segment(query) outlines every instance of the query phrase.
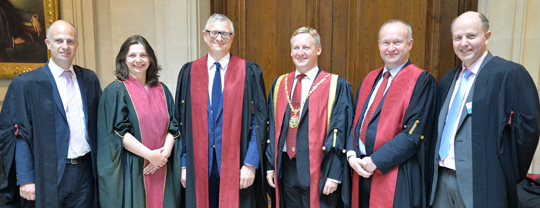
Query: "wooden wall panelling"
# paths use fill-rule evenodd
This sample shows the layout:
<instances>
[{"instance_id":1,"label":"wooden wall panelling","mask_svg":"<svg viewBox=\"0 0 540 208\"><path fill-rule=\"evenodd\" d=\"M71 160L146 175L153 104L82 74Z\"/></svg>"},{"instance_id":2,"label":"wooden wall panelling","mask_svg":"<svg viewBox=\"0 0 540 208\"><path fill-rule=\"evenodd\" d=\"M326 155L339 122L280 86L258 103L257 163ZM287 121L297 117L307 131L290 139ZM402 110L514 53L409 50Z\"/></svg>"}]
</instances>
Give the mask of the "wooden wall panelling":
<instances>
[{"instance_id":1,"label":"wooden wall panelling","mask_svg":"<svg viewBox=\"0 0 540 208\"><path fill-rule=\"evenodd\" d=\"M418 12L421 11L426 11L428 6L427 0L382 0L378 1L352 0L349 12L350 25L349 38L349 54L348 77L355 89L359 86L363 78L371 71L384 65L378 49L378 32L381 25L389 19L400 19L409 23L412 26L414 43L410 53L410 61L423 69L426 53L425 49L426 41L426 12Z\"/></svg>"},{"instance_id":2,"label":"wooden wall panelling","mask_svg":"<svg viewBox=\"0 0 540 208\"><path fill-rule=\"evenodd\" d=\"M340 75L352 83L354 91L358 86L369 71L384 66L378 50L378 31L380 26L389 19L401 19L409 23L413 30L414 45L411 51L411 61L418 66L427 70L439 81L444 73L459 63L454 54L451 40L450 25L453 18L465 11L476 9L477 0L446 1L442 0L381 0L377 1L359 0L286 0L264 1L230 0L212 0L212 13L222 13L228 16L235 24L236 35L231 51L235 55L257 63L261 66L268 91L273 81L277 76L295 70L290 55L290 38L294 30L302 26L308 26L313 27L319 31L322 41L322 53L319 59L319 66L323 69Z\"/></svg>"}]
</instances>

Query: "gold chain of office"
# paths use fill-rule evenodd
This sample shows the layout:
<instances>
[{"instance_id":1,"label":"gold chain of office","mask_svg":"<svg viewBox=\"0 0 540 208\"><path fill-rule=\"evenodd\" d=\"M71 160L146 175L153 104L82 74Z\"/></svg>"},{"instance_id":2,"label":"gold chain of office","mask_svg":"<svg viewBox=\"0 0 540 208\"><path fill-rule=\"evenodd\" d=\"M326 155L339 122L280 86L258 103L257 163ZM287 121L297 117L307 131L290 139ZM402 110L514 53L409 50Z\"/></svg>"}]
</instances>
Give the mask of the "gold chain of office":
<instances>
[{"instance_id":1,"label":"gold chain of office","mask_svg":"<svg viewBox=\"0 0 540 208\"><path fill-rule=\"evenodd\" d=\"M285 76L285 84L284 82L285 87L285 91L287 100L291 110L293 113L289 120L289 127L294 128L296 128L298 126L299 122L298 112L301 110L304 105L306 101L312 93L312 92L316 90L322 82L324 82L327 77L331 74L327 74L324 78L319 81L309 92L306 97L302 102L299 108L297 109L294 108L289 97L287 85L288 79L288 75Z\"/></svg>"}]
</instances>

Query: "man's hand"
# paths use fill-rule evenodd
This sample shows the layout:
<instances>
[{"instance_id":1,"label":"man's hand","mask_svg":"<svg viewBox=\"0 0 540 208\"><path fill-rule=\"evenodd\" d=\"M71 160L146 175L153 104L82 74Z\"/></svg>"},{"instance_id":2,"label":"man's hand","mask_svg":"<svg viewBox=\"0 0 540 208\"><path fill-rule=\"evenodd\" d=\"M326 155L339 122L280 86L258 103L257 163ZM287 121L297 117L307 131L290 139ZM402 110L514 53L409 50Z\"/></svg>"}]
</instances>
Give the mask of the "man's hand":
<instances>
[{"instance_id":1,"label":"man's hand","mask_svg":"<svg viewBox=\"0 0 540 208\"><path fill-rule=\"evenodd\" d=\"M367 171L364 166L367 165L366 161L364 161L361 159L355 156L353 156L349 158L348 162L352 169L353 168L357 174L365 178L369 178L372 174L372 172Z\"/></svg>"},{"instance_id":2,"label":"man's hand","mask_svg":"<svg viewBox=\"0 0 540 208\"><path fill-rule=\"evenodd\" d=\"M244 189L247 188L253 184L255 177L256 168L250 165L244 164L241 169L240 172L240 189Z\"/></svg>"},{"instance_id":3,"label":"man's hand","mask_svg":"<svg viewBox=\"0 0 540 208\"><path fill-rule=\"evenodd\" d=\"M328 195L329 195L335 191L337 190L338 185L339 184L334 181L327 179L326 178L325 184L323 188L323 194Z\"/></svg>"},{"instance_id":4,"label":"man's hand","mask_svg":"<svg viewBox=\"0 0 540 208\"><path fill-rule=\"evenodd\" d=\"M273 188L275 188L274 176L274 172L272 170L271 172L267 172L266 178L268 182L269 185Z\"/></svg>"},{"instance_id":5,"label":"man's hand","mask_svg":"<svg viewBox=\"0 0 540 208\"><path fill-rule=\"evenodd\" d=\"M181 175L181 182L183 187L186 188L186 176L187 178L186 173L186 168L182 168Z\"/></svg>"},{"instance_id":6,"label":"man's hand","mask_svg":"<svg viewBox=\"0 0 540 208\"><path fill-rule=\"evenodd\" d=\"M32 201L36 200L35 199L35 183L28 183L20 186L20 196L27 200Z\"/></svg>"},{"instance_id":7,"label":"man's hand","mask_svg":"<svg viewBox=\"0 0 540 208\"><path fill-rule=\"evenodd\" d=\"M377 168L375 164L373 162L371 158L372 157L365 157L361 160L364 161L365 161L365 165L363 165L364 169L368 172L372 174Z\"/></svg>"}]
</instances>

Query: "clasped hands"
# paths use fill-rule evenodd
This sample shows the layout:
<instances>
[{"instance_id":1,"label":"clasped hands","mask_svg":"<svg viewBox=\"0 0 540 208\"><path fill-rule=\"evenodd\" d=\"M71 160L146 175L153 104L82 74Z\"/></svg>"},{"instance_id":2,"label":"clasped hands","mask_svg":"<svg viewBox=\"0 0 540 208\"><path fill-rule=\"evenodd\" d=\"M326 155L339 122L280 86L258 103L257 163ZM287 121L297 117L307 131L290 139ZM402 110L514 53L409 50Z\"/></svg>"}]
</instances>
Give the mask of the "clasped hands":
<instances>
[{"instance_id":1,"label":"clasped hands","mask_svg":"<svg viewBox=\"0 0 540 208\"><path fill-rule=\"evenodd\" d=\"M255 177L256 168L250 165L246 164L244 164L240 170L240 184L239 189L244 189L249 187L253 184ZM185 188L186 186L186 168L182 168L181 179L182 186Z\"/></svg>"},{"instance_id":2,"label":"clasped hands","mask_svg":"<svg viewBox=\"0 0 540 208\"><path fill-rule=\"evenodd\" d=\"M144 167L143 172L144 175L147 175L152 174L160 168L166 165L168 158L170 155L170 151L166 151L166 147L163 147L158 149L152 150L148 158L145 158L148 160L148 164Z\"/></svg>"},{"instance_id":3,"label":"clasped hands","mask_svg":"<svg viewBox=\"0 0 540 208\"><path fill-rule=\"evenodd\" d=\"M356 173L361 176L365 178L369 178L377 168L370 157L368 156L361 159L355 156L351 156L348 161L349 164L351 168L353 168Z\"/></svg>"}]
</instances>

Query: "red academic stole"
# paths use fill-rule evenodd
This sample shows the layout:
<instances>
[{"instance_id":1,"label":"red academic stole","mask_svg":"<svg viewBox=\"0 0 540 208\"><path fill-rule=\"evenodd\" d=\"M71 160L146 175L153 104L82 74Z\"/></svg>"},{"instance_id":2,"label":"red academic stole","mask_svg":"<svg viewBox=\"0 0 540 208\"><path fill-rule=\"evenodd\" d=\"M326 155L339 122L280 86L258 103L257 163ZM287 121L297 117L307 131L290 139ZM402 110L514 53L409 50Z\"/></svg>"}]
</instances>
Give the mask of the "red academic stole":
<instances>
[{"instance_id":1,"label":"red academic stole","mask_svg":"<svg viewBox=\"0 0 540 208\"><path fill-rule=\"evenodd\" d=\"M140 142L151 150L162 148L163 147L168 130L169 120L169 115L166 102L165 94L161 84L158 83L156 86L148 86L147 90L141 83L129 75L127 80L123 82L129 94L139 121L139 127L141 134ZM147 207L163 207L163 200L165 187L165 183L167 171L167 165L155 171L153 174L143 176L144 177ZM149 164L146 159L143 164Z\"/></svg>"},{"instance_id":2,"label":"red academic stole","mask_svg":"<svg viewBox=\"0 0 540 208\"><path fill-rule=\"evenodd\" d=\"M324 151L322 150L328 129L328 104L331 81L333 76L328 76L309 97L309 128L308 132L309 144L310 187L310 206L314 208L320 208L319 193L319 183L321 176L321 172L320 167ZM278 148L280 135L286 109L289 107L285 91L285 82L280 78L275 89L279 91L274 93L274 104L275 126L275 145L274 161L277 161L277 156L281 153L282 149ZM288 75L287 88L290 96L295 74L291 71ZM330 73L321 70L312 86L313 87ZM276 207L279 208L279 185L276 183ZM278 175L279 171L277 165L275 168L274 180L278 182ZM288 119L286 119L285 125L288 125Z\"/></svg>"},{"instance_id":3,"label":"red academic stole","mask_svg":"<svg viewBox=\"0 0 540 208\"><path fill-rule=\"evenodd\" d=\"M383 105L380 113L380 117L377 129L376 138L374 146L374 152L387 142L392 139L401 132L403 125L403 119L410 102L414 87L419 76L424 71L411 63L398 72L398 73L393 79L389 89L387 90ZM399 166L397 166L384 175L378 169L373 173L369 207L375 208L380 207L393 207L398 170ZM369 73L363 81L359 92L354 122L355 126L354 132L358 132L356 130L364 103L368 101L370 92L383 68L380 68ZM352 207L359 207L358 197L359 187L359 175L353 172ZM359 135L354 135L354 145L356 148Z\"/></svg>"},{"instance_id":4,"label":"red academic stole","mask_svg":"<svg viewBox=\"0 0 540 208\"><path fill-rule=\"evenodd\" d=\"M225 76L223 94L223 108L222 119L223 117L221 168L221 176L220 186L219 207L239 207L239 196L240 152L241 128L242 115L246 66L246 61L235 56L231 55ZM190 75L191 99L193 135L193 149L195 169L195 186L197 207L208 207L209 200L208 191L208 101L208 80L207 55L197 60L192 63Z\"/></svg>"}]
</instances>

